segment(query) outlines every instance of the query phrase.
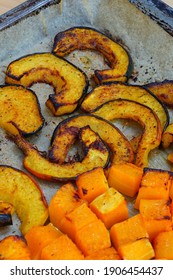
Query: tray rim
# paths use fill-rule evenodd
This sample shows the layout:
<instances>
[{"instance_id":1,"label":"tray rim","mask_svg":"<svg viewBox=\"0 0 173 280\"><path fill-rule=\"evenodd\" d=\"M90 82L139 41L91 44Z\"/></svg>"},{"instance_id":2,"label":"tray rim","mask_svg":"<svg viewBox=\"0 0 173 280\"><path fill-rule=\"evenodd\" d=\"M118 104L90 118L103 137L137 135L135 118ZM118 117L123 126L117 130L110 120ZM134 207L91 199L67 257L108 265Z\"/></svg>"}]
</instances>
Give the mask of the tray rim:
<instances>
[{"instance_id":1,"label":"tray rim","mask_svg":"<svg viewBox=\"0 0 173 280\"><path fill-rule=\"evenodd\" d=\"M136 8L148 16L157 23L167 32L172 36L173 36L173 8L171 7L161 0L142 0L144 1L136 0L128 0L130 3L136 6ZM42 9L54 4L57 4L61 2L61 0L28 0L23 3L19 5L11 10L0 16L0 31L10 27L20 21L24 18L29 16L35 13L37 13Z\"/></svg>"},{"instance_id":2,"label":"tray rim","mask_svg":"<svg viewBox=\"0 0 173 280\"><path fill-rule=\"evenodd\" d=\"M0 31L1 31L10 27L14 25L23 19L35 13L37 13L42 9L54 4L58 4L61 0L27 0L16 7L5 13L0 16Z\"/></svg>"},{"instance_id":3,"label":"tray rim","mask_svg":"<svg viewBox=\"0 0 173 280\"><path fill-rule=\"evenodd\" d=\"M142 12L147 15L158 24L167 32L172 36L173 36L173 8L161 0L142 0L144 1L136 0L128 0L129 2L133 4Z\"/></svg>"}]
</instances>

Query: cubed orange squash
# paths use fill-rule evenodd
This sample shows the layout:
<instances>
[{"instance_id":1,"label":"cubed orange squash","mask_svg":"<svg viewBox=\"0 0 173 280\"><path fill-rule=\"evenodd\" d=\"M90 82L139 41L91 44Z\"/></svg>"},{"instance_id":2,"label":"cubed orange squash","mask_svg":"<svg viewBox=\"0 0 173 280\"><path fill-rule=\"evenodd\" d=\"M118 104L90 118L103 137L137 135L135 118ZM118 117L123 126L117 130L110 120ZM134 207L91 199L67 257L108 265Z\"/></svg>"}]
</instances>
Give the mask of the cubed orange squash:
<instances>
[{"instance_id":1,"label":"cubed orange squash","mask_svg":"<svg viewBox=\"0 0 173 280\"><path fill-rule=\"evenodd\" d=\"M106 192L95 198L89 205L91 209L97 216L99 218L103 221L105 225L108 229L114 224L118 222L120 222L128 218L128 210L127 203L123 195L115 189L113 188L108 188Z\"/></svg>"},{"instance_id":2,"label":"cubed orange squash","mask_svg":"<svg viewBox=\"0 0 173 280\"><path fill-rule=\"evenodd\" d=\"M97 221L98 218L97 217L86 204L81 204L81 205L77 207L73 210L70 212L66 214L64 218L62 218L60 227L62 231L68 235L73 241L75 241L75 237L78 230L79 230L84 226L95 221Z\"/></svg>"},{"instance_id":3,"label":"cubed orange squash","mask_svg":"<svg viewBox=\"0 0 173 280\"><path fill-rule=\"evenodd\" d=\"M155 256L154 250L148 238L142 238L142 239L131 242L120 246L118 250L119 253L122 259L127 260L149 260L154 258Z\"/></svg>"},{"instance_id":4,"label":"cubed orange squash","mask_svg":"<svg viewBox=\"0 0 173 280\"><path fill-rule=\"evenodd\" d=\"M56 228L50 223L48 225L44 226L35 226L33 227L26 233L25 238L27 242L28 247L30 252L31 258L34 260L40 260L41 252L43 248L47 245L53 240L57 238L62 235L61 231L60 231Z\"/></svg>"},{"instance_id":5,"label":"cubed orange squash","mask_svg":"<svg viewBox=\"0 0 173 280\"><path fill-rule=\"evenodd\" d=\"M160 232L164 231L168 231L172 230L172 221L170 205L170 200L152 200L140 199L139 211L143 218L144 223L147 231L148 232L150 241L152 241Z\"/></svg>"},{"instance_id":6,"label":"cubed orange squash","mask_svg":"<svg viewBox=\"0 0 173 280\"><path fill-rule=\"evenodd\" d=\"M171 199L172 201L173 199L173 178L170 185L169 196Z\"/></svg>"},{"instance_id":7,"label":"cubed orange squash","mask_svg":"<svg viewBox=\"0 0 173 280\"><path fill-rule=\"evenodd\" d=\"M84 203L88 203L87 202L79 198L78 192L77 191L73 185L74 184L68 183L59 188L55 194L53 196L50 201L49 208L49 215L51 223L56 227L60 229L60 224L61 220L65 215L67 213L71 211L75 208Z\"/></svg>"},{"instance_id":8,"label":"cubed orange squash","mask_svg":"<svg viewBox=\"0 0 173 280\"><path fill-rule=\"evenodd\" d=\"M92 254L85 257L85 260L119 260L121 259L118 253L115 249L114 247L108 247L110 248L105 248L98 251Z\"/></svg>"},{"instance_id":9,"label":"cubed orange squash","mask_svg":"<svg viewBox=\"0 0 173 280\"><path fill-rule=\"evenodd\" d=\"M155 169L149 168L145 168L144 171L143 178L142 176L141 186L144 187L153 187L164 186L169 189L172 183L172 172L166 171L168 170Z\"/></svg>"},{"instance_id":10,"label":"cubed orange squash","mask_svg":"<svg viewBox=\"0 0 173 280\"><path fill-rule=\"evenodd\" d=\"M75 242L78 247L83 253L85 256L90 255L102 249L107 248L111 246L110 236L109 232L102 221L98 219L98 220L87 225L83 227L76 233L76 237Z\"/></svg>"},{"instance_id":11,"label":"cubed orange squash","mask_svg":"<svg viewBox=\"0 0 173 280\"><path fill-rule=\"evenodd\" d=\"M160 186L156 187L142 187L140 188L134 204L134 207L135 209L139 209L140 200L143 199L154 200L154 199L158 200L163 199L168 200L169 198L169 192L167 188Z\"/></svg>"},{"instance_id":12,"label":"cubed orange squash","mask_svg":"<svg viewBox=\"0 0 173 280\"><path fill-rule=\"evenodd\" d=\"M134 197L138 191L139 189L143 173L143 168L141 168L131 163L126 163L122 164L112 165L109 170L108 175L108 182L109 186L114 188L123 194L128 196L130 197Z\"/></svg>"},{"instance_id":13,"label":"cubed orange squash","mask_svg":"<svg viewBox=\"0 0 173 280\"><path fill-rule=\"evenodd\" d=\"M164 199L168 200L169 198L170 193L170 189L172 182L172 177L171 172L165 171L163 170L146 168L145 170L144 168L144 173L141 181L141 185L134 205L134 208L139 209L139 205L140 199Z\"/></svg>"},{"instance_id":14,"label":"cubed orange squash","mask_svg":"<svg viewBox=\"0 0 173 280\"><path fill-rule=\"evenodd\" d=\"M67 235L63 234L58 238L54 240L42 249L41 255L41 259L44 260L80 260L84 259L84 256L75 244Z\"/></svg>"},{"instance_id":15,"label":"cubed orange squash","mask_svg":"<svg viewBox=\"0 0 173 280\"><path fill-rule=\"evenodd\" d=\"M30 260L31 258L29 249L26 243L23 239L22 237L18 236L9 235L0 241L0 260Z\"/></svg>"},{"instance_id":16,"label":"cubed orange squash","mask_svg":"<svg viewBox=\"0 0 173 280\"><path fill-rule=\"evenodd\" d=\"M76 182L76 183L78 190L79 197L86 200L89 202L90 202L94 199L99 195L105 192L108 188L109 187L108 184L104 171L102 167L98 167L90 171L83 173L77 177Z\"/></svg>"},{"instance_id":17,"label":"cubed orange squash","mask_svg":"<svg viewBox=\"0 0 173 280\"><path fill-rule=\"evenodd\" d=\"M136 241L136 240L144 238L148 238L148 234L145 227L142 217L140 214L137 214L119 223L114 224L111 228L110 231L110 235L113 246L118 250L119 246L120 246L127 243Z\"/></svg>"},{"instance_id":18,"label":"cubed orange squash","mask_svg":"<svg viewBox=\"0 0 173 280\"><path fill-rule=\"evenodd\" d=\"M153 242L153 246L155 253L155 258L158 259L162 259L173 260L173 231L165 231L167 232L162 232L157 235Z\"/></svg>"}]
</instances>

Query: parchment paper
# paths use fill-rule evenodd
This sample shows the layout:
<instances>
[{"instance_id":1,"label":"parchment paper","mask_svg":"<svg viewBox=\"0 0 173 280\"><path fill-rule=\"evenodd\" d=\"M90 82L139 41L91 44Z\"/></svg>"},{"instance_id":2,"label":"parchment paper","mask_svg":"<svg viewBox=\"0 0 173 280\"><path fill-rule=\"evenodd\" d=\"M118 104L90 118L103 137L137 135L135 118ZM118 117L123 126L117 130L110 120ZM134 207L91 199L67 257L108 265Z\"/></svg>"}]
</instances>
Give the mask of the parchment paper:
<instances>
[{"instance_id":1,"label":"parchment paper","mask_svg":"<svg viewBox=\"0 0 173 280\"><path fill-rule=\"evenodd\" d=\"M4 85L4 72L8 64L13 60L30 53L50 51L52 50L54 36L59 32L74 26L86 26L95 28L117 40L122 43L129 52L133 60L134 66L133 78L129 82L132 84L143 84L154 81L161 81L165 79L173 79L173 38L156 23L147 16L141 12L132 4L125 0L80 0L64 0L59 4L54 5L40 11L37 15L30 16L13 26L0 32L0 83ZM42 113L45 118L46 123L42 130L34 136L28 138L28 140L35 144L40 151L47 151L50 144L50 140L55 127L63 119L67 117L53 117L51 113L44 104L48 96L53 90L50 86L43 84L37 84L31 87L38 96L41 107ZM13 142L9 141L4 131L0 128L0 164L10 165L25 171L22 164L23 154L16 146ZM100 55L88 51L84 52L75 52L67 57L70 61L78 66L86 72L89 78L95 68L99 69L107 67L103 59ZM150 166L158 168L171 169L166 160L168 151L167 152L157 149L151 153L150 160ZM48 202L61 184L48 182L35 178L43 190ZM14 225L0 229L0 239L5 236L11 234L21 234L18 228L20 223L17 217L13 217ZM130 137L132 127L128 127L121 123L117 122L117 126L120 126L127 137ZM91 81L90 88L94 85ZM172 120L172 111L171 114L171 122Z\"/></svg>"}]
</instances>

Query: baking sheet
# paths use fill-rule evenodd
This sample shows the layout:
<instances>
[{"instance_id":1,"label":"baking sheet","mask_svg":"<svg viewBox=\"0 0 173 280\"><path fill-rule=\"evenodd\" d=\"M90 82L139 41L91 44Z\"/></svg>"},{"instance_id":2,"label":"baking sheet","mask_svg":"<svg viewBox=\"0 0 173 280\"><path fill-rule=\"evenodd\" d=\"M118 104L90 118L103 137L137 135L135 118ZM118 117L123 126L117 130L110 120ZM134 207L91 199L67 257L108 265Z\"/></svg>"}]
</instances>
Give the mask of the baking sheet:
<instances>
[{"instance_id":1,"label":"baking sheet","mask_svg":"<svg viewBox=\"0 0 173 280\"><path fill-rule=\"evenodd\" d=\"M59 32L74 26L84 26L93 27L119 41L127 48L133 60L134 66L133 76L136 78L130 80L130 84L143 84L158 80L173 79L172 69L173 53L173 38L155 22L139 10L127 0L95 0L94 2L91 0L70 0L72 1L64 0L58 4L59 1L53 1L54 4L46 6L37 13L24 17L14 25L4 29L0 32L0 83L4 85L4 73L8 64L13 60L29 53L51 51L52 49L54 36ZM35 144L40 151L47 151L50 144L50 140L53 132L58 123L63 119L67 117L53 117L49 110L45 105L45 101L50 93L53 93L53 89L49 86L44 84L37 84L31 87L38 96L41 107L42 113L45 118L46 123L42 130L34 136L28 138L28 140ZM10 165L25 171L22 164L23 154L16 146L13 142L9 141L4 131L0 129L0 164ZM107 66L101 56L92 52L78 52L76 51L67 57L72 63L74 63L86 72L89 78L95 68L101 69ZM150 166L158 168L171 169L166 160L168 152L156 149L151 153L150 160ZM43 190L48 202L61 184L48 182L35 178ZM15 216L13 225L0 230L0 238L10 234L21 234L18 228L20 222ZM117 126L121 127L125 135L130 138L131 129L123 124L117 122ZM171 122L172 120L172 111L171 113Z\"/></svg>"}]
</instances>

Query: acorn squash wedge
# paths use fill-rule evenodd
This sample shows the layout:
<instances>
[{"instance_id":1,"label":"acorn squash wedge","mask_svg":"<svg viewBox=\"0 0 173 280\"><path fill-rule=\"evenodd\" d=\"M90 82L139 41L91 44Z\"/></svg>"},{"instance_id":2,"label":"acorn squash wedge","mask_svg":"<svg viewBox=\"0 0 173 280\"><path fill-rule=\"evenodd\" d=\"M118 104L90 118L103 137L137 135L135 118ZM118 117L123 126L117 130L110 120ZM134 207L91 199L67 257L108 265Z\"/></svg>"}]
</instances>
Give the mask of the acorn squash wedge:
<instances>
[{"instance_id":1,"label":"acorn squash wedge","mask_svg":"<svg viewBox=\"0 0 173 280\"><path fill-rule=\"evenodd\" d=\"M114 83L106 83L102 85L97 86L86 95L80 107L81 110L87 112L91 112L97 108L95 107L97 107L108 101L118 99L125 99L137 102L147 106L156 113L161 122L162 130L163 130L168 126L169 122L169 114L167 109L164 105L159 99L146 89L144 87L137 85L130 85L116 82Z\"/></svg>"},{"instance_id":2,"label":"acorn squash wedge","mask_svg":"<svg viewBox=\"0 0 173 280\"><path fill-rule=\"evenodd\" d=\"M148 158L150 151L154 149L159 146L161 141L162 131L160 121L155 113L148 107L133 101L122 99L118 100L113 100L105 103L97 108L93 112L93 114L106 119L107 120L112 121L115 119L128 119L133 120L139 123L143 128L143 133L138 145L137 151L134 162L137 166L144 167L148 167Z\"/></svg>"},{"instance_id":3,"label":"acorn squash wedge","mask_svg":"<svg viewBox=\"0 0 173 280\"><path fill-rule=\"evenodd\" d=\"M120 131L120 130L113 125L109 122L102 118L93 115L87 114L79 115L70 117L61 122L54 131L51 142L51 147L49 151L49 157L51 161L55 161L61 163L65 161L69 147L75 142L76 135L81 128L85 126L89 125L92 130L99 134L102 140L104 141L111 151L111 157L110 161L114 163L132 162L134 158L134 154L131 146L129 142L126 138Z\"/></svg>"},{"instance_id":4,"label":"acorn squash wedge","mask_svg":"<svg viewBox=\"0 0 173 280\"><path fill-rule=\"evenodd\" d=\"M10 121L14 122L22 134L25 136L31 135L41 130L44 124L44 119L42 115L39 103L37 97L33 91L26 88L22 86L14 85L10 85L6 86L0 86L0 127L9 132L12 133L13 126L11 126Z\"/></svg>"},{"instance_id":5,"label":"acorn squash wedge","mask_svg":"<svg viewBox=\"0 0 173 280\"><path fill-rule=\"evenodd\" d=\"M46 83L51 85L54 89L55 94L50 94L48 99L46 102L47 107L51 110L53 114L57 116L70 113L74 111L77 107L80 99L87 89L88 85L88 81L86 76L83 72L73 65L65 60L54 55L50 53L35 53L20 58L10 63L7 68L5 82L8 84L19 84L28 87L32 86L35 83Z\"/></svg>"},{"instance_id":6,"label":"acorn squash wedge","mask_svg":"<svg viewBox=\"0 0 173 280\"><path fill-rule=\"evenodd\" d=\"M0 260L31 260L30 253L30 251L23 237L16 235L9 235L0 240Z\"/></svg>"},{"instance_id":7,"label":"acorn squash wedge","mask_svg":"<svg viewBox=\"0 0 173 280\"><path fill-rule=\"evenodd\" d=\"M162 144L163 148L167 148L169 147L172 142L173 144L173 123L170 123L162 135Z\"/></svg>"},{"instance_id":8,"label":"acorn squash wedge","mask_svg":"<svg viewBox=\"0 0 173 280\"><path fill-rule=\"evenodd\" d=\"M94 78L95 82L99 84L104 82L113 81L120 81L124 82L128 79L131 74L132 70L132 61L130 56L128 52L118 43L114 41L99 31L95 29L87 27L73 27L57 34L54 39L53 53L59 56L59 57L63 57L75 50L92 50L97 51L103 55L106 59L111 69L101 70L95 70L93 78Z\"/></svg>"},{"instance_id":9,"label":"acorn squash wedge","mask_svg":"<svg viewBox=\"0 0 173 280\"><path fill-rule=\"evenodd\" d=\"M148 89L159 99L167 106L172 108L173 106L173 80L163 80L165 81L157 82L153 82L145 85L146 88Z\"/></svg>"},{"instance_id":10,"label":"acorn squash wedge","mask_svg":"<svg viewBox=\"0 0 173 280\"><path fill-rule=\"evenodd\" d=\"M20 134L16 128L16 136L12 135L12 138L19 148L24 152L25 156L23 162L25 168L31 173L37 177L45 180L52 181L58 181L56 180L62 181L74 179L80 174L93 169L97 167L105 167L109 162L109 150L97 133L96 133L87 126L83 126L79 132L79 139L83 148L84 157L79 161L70 161L66 163L62 164L56 163L50 161L27 141Z\"/></svg>"},{"instance_id":11,"label":"acorn squash wedge","mask_svg":"<svg viewBox=\"0 0 173 280\"><path fill-rule=\"evenodd\" d=\"M34 179L24 172L15 168L9 166L1 165L0 166L0 200L7 202L12 204L21 222L20 230L24 235L32 226L39 225L43 225L46 221L48 217L48 208L47 203L42 191L39 186Z\"/></svg>"}]
</instances>

